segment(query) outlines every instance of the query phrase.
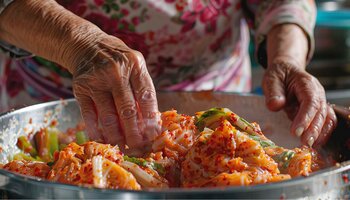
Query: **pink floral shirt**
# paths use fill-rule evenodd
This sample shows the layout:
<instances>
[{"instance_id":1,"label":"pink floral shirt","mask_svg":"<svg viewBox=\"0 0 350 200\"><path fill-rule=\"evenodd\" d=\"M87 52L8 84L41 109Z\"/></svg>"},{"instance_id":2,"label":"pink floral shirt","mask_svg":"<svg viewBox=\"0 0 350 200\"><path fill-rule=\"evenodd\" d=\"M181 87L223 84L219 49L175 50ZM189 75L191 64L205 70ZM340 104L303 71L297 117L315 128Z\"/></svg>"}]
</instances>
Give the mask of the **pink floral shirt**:
<instances>
[{"instance_id":1,"label":"pink floral shirt","mask_svg":"<svg viewBox=\"0 0 350 200\"><path fill-rule=\"evenodd\" d=\"M246 1L236 0L68 0L56 0L62 5L74 13L94 23L107 33L120 38L130 47L143 53L150 73L158 90L175 90L190 91L207 90L237 92L249 92L251 84L250 62L248 50L249 40L249 26L254 33L258 51L264 51L263 41L272 26L283 23L294 23L302 27L309 36L310 46L310 55L312 54L313 42L312 34L315 21L315 9L314 2L310 0L250 0ZM17 60L8 58L2 55L0 66L0 75L2 80L0 98L0 110L61 98L67 98L72 96L70 74L62 67L36 56Z\"/></svg>"}]
</instances>

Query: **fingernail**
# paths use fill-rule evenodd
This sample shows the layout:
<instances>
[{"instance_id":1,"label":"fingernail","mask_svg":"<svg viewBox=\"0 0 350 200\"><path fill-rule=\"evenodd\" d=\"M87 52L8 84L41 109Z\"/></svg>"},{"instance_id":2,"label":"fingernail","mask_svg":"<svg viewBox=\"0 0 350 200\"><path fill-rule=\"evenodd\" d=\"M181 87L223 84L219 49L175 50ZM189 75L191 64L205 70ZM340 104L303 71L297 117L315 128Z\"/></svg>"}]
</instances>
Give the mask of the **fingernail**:
<instances>
[{"instance_id":1,"label":"fingernail","mask_svg":"<svg viewBox=\"0 0 350 200\"><path fill-rule=\"evenodd\" d=\"M311 136L308 140L307 142L308 142L309 147L313 147L312 146L314 143L314 137Z\"/></svg>"},{"instance_id":2,"label":"fingernail","mask_svg":"<svg viewBox=\"0 0 350 200\"><path fill-rule=\"evenodd\" d=\"M300 137L304 131L304 128L302 127L300 127L296 129L295 134L297 137Z\"/></svg>"},{"instance_id":3,"label":"fingernail","mask_svg":"<svg viewBox=\"0 0 350 200\"><path fill-rule=\"evenodd\" d=\"M272 96L268 99L270 100L268 101L277 100L281 99L281 96Z\"/></svg>"}]
</instances>

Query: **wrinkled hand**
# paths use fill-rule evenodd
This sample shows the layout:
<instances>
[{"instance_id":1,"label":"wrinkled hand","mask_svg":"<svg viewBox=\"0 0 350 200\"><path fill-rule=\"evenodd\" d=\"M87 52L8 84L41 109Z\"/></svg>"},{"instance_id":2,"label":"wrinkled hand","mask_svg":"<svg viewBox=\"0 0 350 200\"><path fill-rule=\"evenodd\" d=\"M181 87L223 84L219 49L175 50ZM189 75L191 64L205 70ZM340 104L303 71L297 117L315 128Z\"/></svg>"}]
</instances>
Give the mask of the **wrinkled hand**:
<instances>
[{"instance_id":1,"label":"wrinkled hand","mask_svg":"<svg viewBox=\"0 0 350 200\"><path fill-rule=\"evenodd\" d=\"M302 142L310 146L324 144L336 126L337 120L333 109L327 104L324 89L317 79L305 71L303 67L295 66L298 64L282 60L277 60L270 65L266 71L263 80L263 88L266 99L266 103L268 108L273 111L277 111L283 109L287 112L289 118L293 121L291 127L291 132L297 136L300 137Z\"/></svg>"},{"instance_id":2,"label":"wrinkled hand","mask_svg":"<svg viewBox=\"0 0 350 200\"><path fill-rule=\"evenodd\" d=\"M159 126L160 116L158 110L155 88L146 67L145 61L141 53L131 49L124 44L121 40L112 36L107 36L96 44L96 50L91 51L85 55L79 65L72 71L73 77L73 88L75 96L80 106L82 115L85 122L87 131L92 140L98 140L113 144L119 144L122 149L126 144L131 148L141 148L155 138L159 132ZM99 124L102 128L102 132L99 132Z\"/></svg>"},{"instance_id":3,"label":"wrinkled hand","mask_svg":"<svg viewBox=\"0 0 350 200\"><path fill-rule=\"evenodd\" d=\"M155 90L151 79L146 68L144 58L140 53L129 48L120 40L105 33L95 25L77 16L60 5L54 0L37 1L32 0L14 1L0 14L0 39L16 46L27 50L35 54L55 62L69 70L73 75L73 85L74 93L81 107L82 114L89 134L92 139L102 140L108 143L119 144L121 148L126 144L131 147L141 147L155 137L158 132L158 122L160 117L158 111ZM97 132L100 124L102 128L102 133Z\"/></svg>"}]
</instances>

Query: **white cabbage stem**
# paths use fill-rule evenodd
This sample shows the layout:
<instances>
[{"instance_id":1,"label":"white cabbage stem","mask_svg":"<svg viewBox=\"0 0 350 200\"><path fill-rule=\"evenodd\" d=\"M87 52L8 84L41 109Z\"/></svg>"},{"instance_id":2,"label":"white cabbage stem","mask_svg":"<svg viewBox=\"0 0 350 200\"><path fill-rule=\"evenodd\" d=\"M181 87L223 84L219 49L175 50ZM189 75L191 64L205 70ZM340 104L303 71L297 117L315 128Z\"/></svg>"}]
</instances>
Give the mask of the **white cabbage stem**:
<instances>
[{"instance_id":1,"label":"white cabbage stem","mask_svg":"<svg viewBox=\"0 0 350 200\"><path fill-rule=\"evenodd\" d=\"M167 188L169 187L167 183L160 180L156 178L142 169L136 164L128 161L123 161L120 165L125 169L133 174L136 179L141 186L145 188Z\"/></svg>"}]
</instances>

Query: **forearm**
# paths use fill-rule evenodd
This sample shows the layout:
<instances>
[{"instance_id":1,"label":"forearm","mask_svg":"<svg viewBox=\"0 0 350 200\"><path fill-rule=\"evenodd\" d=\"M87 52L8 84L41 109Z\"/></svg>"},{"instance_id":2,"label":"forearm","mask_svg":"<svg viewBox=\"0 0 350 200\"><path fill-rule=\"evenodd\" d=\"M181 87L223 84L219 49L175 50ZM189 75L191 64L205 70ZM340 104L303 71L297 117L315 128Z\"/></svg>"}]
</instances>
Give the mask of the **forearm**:
<instances>
[{"instance_id":1,"label":"forearm","mask_svg":"<svg viewBox=\"0 0 350 200\"><path fill-rule=\"evenodd\" d=\"M53 0L38 1L36 0L16 0L8 6L0 16L0 39L57 63L67 68L72 72L72 67L77 65L80 63L75 63L76 57L80 55L78 51L80 50L87 49L92 45L91 42L98 39L100 34L104 34L98 27L66 10Z\"/></svg>"},{"instance_id":2,"label":"forearm","mask_svg":"<svg viewBox=\"0 0 350 200\"><path fill-rule=\"evenodd\" d=\"M306 35L302 29L298 26L294 24L285 24L276 26L269 31L267 38L267 45L268 67L277 60L285 60L292 61L294 65L300 67L305 68L309 49L308 44L308 40Z\"/></svg>"}]
</instances>

